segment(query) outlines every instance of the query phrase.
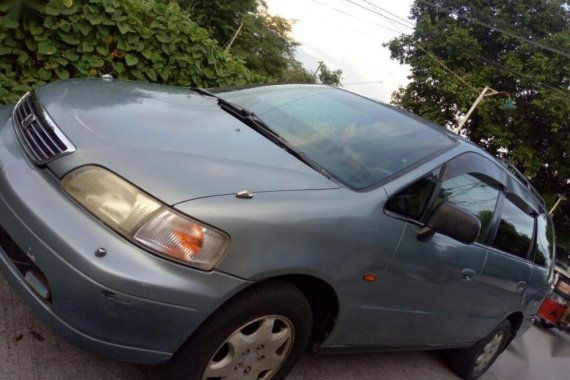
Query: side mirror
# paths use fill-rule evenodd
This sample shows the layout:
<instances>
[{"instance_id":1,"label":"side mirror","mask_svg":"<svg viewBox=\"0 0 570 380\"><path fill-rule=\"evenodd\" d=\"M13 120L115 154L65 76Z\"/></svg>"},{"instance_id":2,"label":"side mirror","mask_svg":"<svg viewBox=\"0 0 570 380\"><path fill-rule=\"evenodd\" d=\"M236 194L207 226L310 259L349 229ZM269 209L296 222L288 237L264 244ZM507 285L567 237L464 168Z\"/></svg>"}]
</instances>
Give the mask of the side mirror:
<instances>
[{"instance_id":1,"label":"side mirror","mask_svg":"<svg viewBox=\"0 0 570 380\"><path fill-rule=\"evenodd\" d=\"M465 244L471 244L475 242L481 229L481 223L479 219L456 206L447 202L443 202L434 209L429 218L426 224L418 233L418 239L422 241L427 241L432 238L436 232L448 236Z\"/></svg>"}]
</instances>

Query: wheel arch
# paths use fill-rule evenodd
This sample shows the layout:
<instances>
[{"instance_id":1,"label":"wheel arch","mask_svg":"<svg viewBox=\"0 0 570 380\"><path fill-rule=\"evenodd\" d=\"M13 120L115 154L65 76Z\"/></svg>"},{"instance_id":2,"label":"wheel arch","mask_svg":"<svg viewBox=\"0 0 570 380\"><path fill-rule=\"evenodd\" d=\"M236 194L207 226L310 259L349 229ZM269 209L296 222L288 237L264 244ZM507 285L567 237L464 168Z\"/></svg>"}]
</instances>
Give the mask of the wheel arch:
<instances>
[{"instance_id":1,"label":"wheel arch","mask_svg":"<svg viewBox=\"0 0 570 380\"><path fill-rule=\"evenodd\" d=\"M313 275L303 274L280 274L273 276L267 277L253 282L226 298L208 315L180 345L174 352L174 356L208 320L226 304L239 295L253 290L254 288L266 286L273 283L285 282L291 284L301 291L308 301L313 315L313 325L310 338L306 348L307 351L316 352L324 341L332 332L336 324L339 313L339 299L337 294L333 287L326 281Z\"/></svg>"},{"instance_id":2,"label":"wheel arch","mask_svg":"<svg viewBox=\"0 0 570 380\"><path fill-rule=\"evenodd\" d=\"M288 274L265 279L255 284L261 286L266 283L283 281L291 283L299 289L305 296L310 304L313 315L313 324L311 337L307 349L313 352L317 352L320 346L333 330L336 324L339 312L339 299L337 293L331 285L322 279L314 276L303 274Z\"/></svg>"},{"instance_id":3,"label":"wheel arch","mask_svg":"<svg viewBox=\"0 0 570 380\"><path fill-rule=\"evenodd\" d=\"M524 315L522 312L518 311L513 313L512 313L505 318L507 320L511 323L511 329L514 335L515 334L516 334L522 325L522 324L524 320Z\"/></svg>"}]
</instances>

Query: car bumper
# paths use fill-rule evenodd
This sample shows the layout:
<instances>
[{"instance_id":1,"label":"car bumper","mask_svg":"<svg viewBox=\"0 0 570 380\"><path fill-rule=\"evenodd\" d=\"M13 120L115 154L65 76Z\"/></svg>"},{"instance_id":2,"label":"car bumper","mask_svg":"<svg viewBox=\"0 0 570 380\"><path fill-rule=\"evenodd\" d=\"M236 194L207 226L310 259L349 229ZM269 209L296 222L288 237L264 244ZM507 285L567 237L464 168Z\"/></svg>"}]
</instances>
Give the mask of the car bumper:
<instances>
[{"instance_id":1,"label":"car bumper","mask_svg":"<svg viewBox=\"0 0 570 380\"><path fill-rule=\"evenodd\" d=\"M247 286L246 281L216 271L205 272L182 266L154 256L138 248L108 229L92 217L61 191L59 181L48 169L40 169L29 162L23 155L11 125L10 109L0 107L0 232L4 237L0 246L0 265L3 274L36 314L71 342L85 349L114 359L152 364L166 361L205 319L228 298ZM43 300L26 282L20 261L14 260L15 250L28 259L47 279L51 295L51 300ZM100 247L105 248L108 255L98 258L94 253Z\"/></svg>"}]
</instances>

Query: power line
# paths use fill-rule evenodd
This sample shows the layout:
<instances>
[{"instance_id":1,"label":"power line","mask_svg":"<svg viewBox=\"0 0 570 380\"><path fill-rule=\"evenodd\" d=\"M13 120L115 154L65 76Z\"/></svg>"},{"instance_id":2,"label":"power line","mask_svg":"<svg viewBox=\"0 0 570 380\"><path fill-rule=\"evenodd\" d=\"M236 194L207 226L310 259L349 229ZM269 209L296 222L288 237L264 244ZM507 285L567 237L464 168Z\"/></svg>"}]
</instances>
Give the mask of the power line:
<instances>
[{"instance_id":1,"label":"power line","mask_svg":"<svg viewBox=\"0 0 570 380\"><path fill-rule=\"evenodd\" d=\"M365 10L380 16L390 21L407 28L414 29L410 26L402 23L387 16L382 13L369 8L364 6L363 5L351 0L345 0L345 1Z\"/></svg>"},{"instance_id":2,"label":"power line","mask_svg":"<svg viewBox=\"0 0 570 380\"><path fill-rule=\"evenodd\" d=\"M493 60L480 55L481 54L476 54L466 50L467 49L461 49L466 52L473 57L479 58L484 61L496 67L501 70L510 74L514 77L522 77L542 87L555 91L564 96L568 96L570 91L564 88L552 86L537 80L537 79L532 77L527 74L522 73L518 71L511 69Z\"/></svg>"},{"instance_id":3,"label":"power line","mask_svg":"<svg viewBox=\"0 0 570 380\"><path fill-rule=\"evenodd\" d=\"M316 0L310 0L313 2L320 5L336 11L343 14L348 16L368 23L379 27L384 29L395 33L399 35L404 33L402 31L396 30L391 28L371 21L357 16L344 11L337 8L324 3L322 3Z\"/></svg>"},{"instance_id":4,"label":"power line","mask_svg":"<svg viewBox=\"0 0 570 380\"><path fill-rule=\"evenodd\" d=\"M570 58L570 53L566 52L550 46L546 45L542 43L517 34L509 30L481 21L478 19L470 16L466 16L459 13L456 13L458 17L485 27L491 30L495 30L514 38L527 43L548 51L565 56L565 57ZM448 13L454 13L454 11L448 8L440 6L429 1L425 0L418 0L420 2L433 7L439 10L444 11Z\"/></svg>"},{"instance_id":5,"label":"power line","mask_svg":"<svg viewBox=\"0 0 570 380\"><path fill-rule=\"evenodd\" d=\"M503 65L491 59L485 57L479 54L473 53L465 48L459 47L459 49L465 52L475 58L478 58L492 65L516 78L517 77L523 77L539 86L555 91L562 95L567 96L570 91L563 88L557 87L552 86L541 82L534 78L528 75L512 69L510 69ZM421 50L441 66L443 67L463 83L467 85L476 91L479 92L476 88L467 82L452 70L446 66L444 62L438 59L431 54L418 43L413 44Z\"/></svg>"},{"instance_id":6,"label":"power line","mask_svg":"<svg viewBox=\"0 0 570 380\"><path fill-rule=\"evenodd\" d=\"M370 5L379 10L397 18L397 19L401 20L406 23L413 27L415 24L409 20L404 18L385 9L367 0L360 0Z\"/></svg>"},{"instance_id":7,"label":"power line","mask_svg":"<svg viewBox=\"0 0 570 380\"><path fill-rule=\"evenodd\" d=\"M522 77L544 88L550 89L562 95L567 96L570 91L564 88L555 87L542 82L526 74L510 69L503 65L495 61L482 56L478 54L475 54L461 46L458 46L459 49L474 57L476 57L498 68L504 72L510 73L513 77ZM480 91L470 84L448 67L447 67L443 61L437 58L425 49L417 42L413 44L426 54L435 62L441 66L459 80L477 92ZM426 0L418 0L420 1L428 3ZM451 12L449 9L445 11ZM366 0L361 0L367 2Z\"/></svg>"},{"instance_id":8,"label":"power line","mask_svg":"<svg viewBox=\"0 0 570 380\"><path fill-rule=\"evenodd\" d=\"M540 86L557 92L567 97L569 91L566 89L549 85L538 80L526 74L510 69L503 65L493 60L471 52L471 51L461 46L458 46L459 49L474 57L478 58L490 64L515 77L522 77ZM414 45L425 53L431 59L464 84L479 92L476 88L448 67L444 62L422 47L419 42L415 42ZM401 30L397 31L386 27L382 25L374 23L338 9L319 2L315 0L311 0L311 1L327 7L354 18L369 22L374 25L390 30L399 34L406 34ZM379 16L386 18L387 17L368 8L361 5L357 4L350 0L345 0ZM425 0L418 0L423 2L430 3ZM445 11L451 12L449 9ZM413 28L406 26L411 29Z\"/></svg>"},{"instance_id":9,"label":"power line","mask_svg":"<svg viewBox=\"0 0 570 380\"><path fill-rule=\"evenodd\" d=\"M429 56L432 60L441 66L455 77L462 83L466 85L473 90L478 93L479 91L472 85L466 81L457 74L452 70L446 66L443 62L435 57L427 51L419 46L417 46ZM360 19L360 18L351 14L325 4L315 0L310 0L318 4L335 10L348 16ZM356 3L350 0L344 0L382 17L387 18L380 13ZM395 32L399 34L405 34L402 30L396 31L375 23L371 22L373 24L390 30ZM413 29L413 27L404 25L399 23L401 25ZM357 84L369 84L367 83L354 83ZM351 85L350 83L346 83L343 85ZM363 1L368 3L368 1L364 0ZM370 4L374 6L374 4Z\"/></svg>"},{"instance_id":10,"label":"power line","mask_svg":"<svg viewBox=\"0 0 570 380\"><path fill-rule=\"evenodd\" d=\"M447 72L451 73L454 76L460 81L472 89L477 93L479 93L479 90L465 80L448 67L446 66L444 62L437 58L425 49L418 43L414 45L421 50L430 57L434 61L444 68Z\"/></svg>"},{"instance_id":11,"label":"power line","mask_svg":"<svg viewBox=\"0 0 570 380\"><path fill-rule=\"evenodd\" d=\"M473 90L478 93L480 91L462 78L452 70L448 67L440 60L435 57L429 52L418 45L415 45L420 49L439 65L443 67L446 71L450 73L455 77L462 83L466 85ZM344 0L357 6L375 14L385 18L389 20L393 20L380 13L356 3L351 0ZM310 0L319 4L336 10L352 17L356 17L356 16L321 3L315 0ZM413 27L405 25L399 22L397 23L408 28L413 29ZM400 30L396 32L399 34L404 34L406 33ZM375 6L374 4L370 3L366 0L362 0L367 3ZM344 85L350 85L349 83ZM393 29L390 30L394 31Z\"/></svg>"},{"instance_id":12,"label":"power line","mask_svg":"<svg viewBox=\"0 0 570 380\"><path fill-rule=\"evenodd\" d=\"M368 82L359 82L347 83L343 83L343 86L348 85L358 85L375 84L380 84L384 82L380 81L370 81Z\"/></svg>"},{"instance_id":13,"label":"power line","mask_svg":"<svg viewBox=\"0 0 570 380\"><path fill-rule=\"evenodd\" d=\"M405 20L396 15L394 16L398 19L404 21L405 25L400 22L392 18L385 15L384 13L390 13L388 12L387 12L383 9L366 0L360 0L360 2L363 2L371 6L376 9L371 9L367 7L363 8L367 9L373 13L378 14L387 20L391 24L398 29L398 25L405 26L411 29L413 29L413 24L411 25L410 26L408 20Z\"/></svg>"}]
</instances>

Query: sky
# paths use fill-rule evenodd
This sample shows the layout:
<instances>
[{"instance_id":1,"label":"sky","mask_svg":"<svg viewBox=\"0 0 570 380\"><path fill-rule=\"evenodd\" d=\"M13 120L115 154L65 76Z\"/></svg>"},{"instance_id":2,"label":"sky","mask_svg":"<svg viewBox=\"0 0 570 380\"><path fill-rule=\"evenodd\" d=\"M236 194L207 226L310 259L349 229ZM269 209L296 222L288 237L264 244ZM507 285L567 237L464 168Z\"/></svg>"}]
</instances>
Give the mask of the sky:
<instances>
[{"instance_id":1,"label":"sky","mask_svg":"<svg viewBox=\"0 0 570 380\"><path fill-rule=\"evenodd\" d=\"M402 32L410 33L411 31L406 22L391 15L387 11L406 20L413 0L267 0L270 14L281 16L293 22L292 37L301 44L297 51L297 57L312 73L317 69L319 61L324 61L330 69L343 69L343 88L376 99L389 102L392 93L400 87L408 84L409 67L391 59L389 49L381 46ZM369 12L355 4L357 3L378 13ZM396 21L388 20L377 13L391 18ZM361 82L382 82L363 84ZM414 21L408 21L412 26ZM381 8L374 8L374 4Z\"/></svg>"}]
</instances>

